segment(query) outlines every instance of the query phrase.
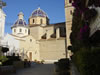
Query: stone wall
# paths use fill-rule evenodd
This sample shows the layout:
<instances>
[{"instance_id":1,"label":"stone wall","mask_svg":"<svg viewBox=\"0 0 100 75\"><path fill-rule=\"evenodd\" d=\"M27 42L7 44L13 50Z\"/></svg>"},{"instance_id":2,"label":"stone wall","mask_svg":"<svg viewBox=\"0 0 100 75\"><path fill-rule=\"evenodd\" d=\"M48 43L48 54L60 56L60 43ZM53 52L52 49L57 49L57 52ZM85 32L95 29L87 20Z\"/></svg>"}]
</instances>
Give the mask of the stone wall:
<instances>
[{"instance_id":1,"label":"stone wall","mask_svg":"<svg viewBox=\"0 0 100 75\"><path fill-rule=\"evenodd\" d=\"M66 57L65 48L65 38L61 38L57 40L57 39L41 40L40 41L40 59L43 60L57 60L61 58L65 58Z\"/></svg>"},{"instance_id":2,"label":"stone wall","mask_svg":"<svg viewBox=\"0 0 100 75\"><path fill-rule=\"evenodd\" d=\"M22 58L23 59L27 59L31 61L38 60L40 59L39 52L39 46L38 41L36 41L32 36L29 36L25 37L25 40L20 40L20 51ZM30 58L30 54L31 52L31 56ZM24 52L24 56L23 54Z\"/></svg>"}]
</instances>

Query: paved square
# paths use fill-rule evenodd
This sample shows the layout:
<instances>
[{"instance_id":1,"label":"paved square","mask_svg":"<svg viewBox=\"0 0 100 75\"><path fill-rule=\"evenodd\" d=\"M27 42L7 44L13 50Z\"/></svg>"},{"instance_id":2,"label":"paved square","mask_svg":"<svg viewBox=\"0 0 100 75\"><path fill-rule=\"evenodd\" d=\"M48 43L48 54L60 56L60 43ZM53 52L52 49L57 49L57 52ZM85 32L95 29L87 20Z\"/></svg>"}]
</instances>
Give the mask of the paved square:
<instances>
[{"instance_id":1,"label":"paved square","mask_svg":"<svg viewBox=\"0 0 100 75\"><path fill-rule=\"evenodd\" d=\"M54 75L54 65L52 64L38 64L34 65L30 68L28 68L20 70L15 74L13 75Z\"/></svg>"}]
</instances>

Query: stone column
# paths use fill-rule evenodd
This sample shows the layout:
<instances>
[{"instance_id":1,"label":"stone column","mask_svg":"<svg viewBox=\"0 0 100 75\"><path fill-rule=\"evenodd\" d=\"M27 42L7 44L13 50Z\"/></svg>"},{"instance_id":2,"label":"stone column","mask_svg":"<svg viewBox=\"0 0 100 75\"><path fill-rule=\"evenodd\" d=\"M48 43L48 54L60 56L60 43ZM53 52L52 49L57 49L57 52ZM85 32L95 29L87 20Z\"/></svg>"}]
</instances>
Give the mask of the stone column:
<instances>
[{"instance_id":1,"label":"stone column","mask_svg":"<svg viewBox=\"0 0 100 75\"><path fill-rule=\"evenodd\" d=\"M48 32L46 32L46 38L49 39L50 39L50 33Z\"/></svg>"},{"instance_id":2,"label":"stone column","mask_svg":"<svg viewBox=\"0 0 100 75\"><path fill-rule=\"evenodd\" d=\"M56 31L56 37L57 39L60 38L60 28L57 28Z\"/></svg>"}]
</instances>

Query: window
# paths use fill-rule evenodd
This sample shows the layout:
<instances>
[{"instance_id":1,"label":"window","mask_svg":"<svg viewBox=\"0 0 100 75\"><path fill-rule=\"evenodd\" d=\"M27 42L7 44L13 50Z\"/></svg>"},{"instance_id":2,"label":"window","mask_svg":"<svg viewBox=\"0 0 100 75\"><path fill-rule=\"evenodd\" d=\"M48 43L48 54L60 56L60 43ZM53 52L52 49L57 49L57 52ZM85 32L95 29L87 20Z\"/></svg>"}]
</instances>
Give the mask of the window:
<instances>
[{"instance_id":1,"label":"window","mask_svg":"<svg viewBox=\"0 0 100 75\"><path fill-rule=\"evenodd\" d=\"M73 13L71 9L70 12L71 16Z\"/></svg>"},{"instance_id":2,"label":"window","mask_svg":"<svg viewBox=\"0 0 100 75\"><path fill-rule=\"evenodd\" d=\"M30 19L28 19L28 23L30 24Z\"/></svg>"},{"instance_id":3,"label":"window","mask_svg":"<svg viewBox=\"0 0 100 75\"><path fill-rule=\"evenodd\" d=\"M25 33L27 33L27 30L25 28Z\"/></svg>"},{"instance_id":4,"label":"window","mask_svg":"<svg viewBox=\"0 0 100 75\"><path fill-rule=\"evenodd\" d=\"M32 39L30 39L30 42L32 42Z\"/></svg>"},{"instance_id":5,"label":"window","mask_svg":"<svg viewBox=\"0 0 100 75\"><path fill-rule=\"evenodd\" d=\"M14 32L16 32L16 29L14 29Z\"/></svg>"},{"instance_id":6,"label":"window","mask_svg":"<svg viewBox=\"0 0 100 75\"><path fill-rule=\"evenodd\" d=\"M30 30L28 30L28 34L30 34Z\"/></svg>"},{"instance_id":7,"label":"window","mask_svg":"<svg viewBox=\"0 0 100 75\"><path fill-rule=\"evenodd\" d=\"M41 25L43 22L41 18L40 21Z\"/></svg>"},{"instance_id":8,"label":"window","mask_svg":"<svg viewBox=\"0 0 100 75\"><path fill-rule=\"evenodd\" d=\"M69 0L69 3L72 3L72 0Z\"/></svg>"},{"instance_id":9,"label":"window","mask_svg":"<svg viewBox=\"0 0 100 75\"><path fill-rule=\"evenodd\" d=\"M22 32L22 29L20 29L20 32Z\"/></svg>"},{"instance_id":10,"label":"window","mask_svg":"<svg viewBox=\"0 0 100 75\"><path fill-rule=\"evenodd\" d=\"M33 24L35 22L33 18Z\"/></svg>"}]
</instances>

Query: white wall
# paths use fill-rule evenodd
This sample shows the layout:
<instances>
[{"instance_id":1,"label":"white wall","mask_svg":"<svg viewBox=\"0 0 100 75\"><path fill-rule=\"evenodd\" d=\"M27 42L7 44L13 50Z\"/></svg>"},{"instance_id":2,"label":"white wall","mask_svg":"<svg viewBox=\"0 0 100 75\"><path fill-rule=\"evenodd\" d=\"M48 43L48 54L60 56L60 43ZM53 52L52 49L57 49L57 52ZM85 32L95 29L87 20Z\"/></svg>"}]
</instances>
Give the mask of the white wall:
<instances>
[{"instance_id":1,"label":"white wall","mask_svg":"<svg viewBox=\"0 0 100 75\"><path fill-rule=\"evenodd\" d=\"M5 18L6 16L2 9L0 9L0 37L3 37L4 35L5 22Z\"/></svg>"},{"instance_id":2,"label":"white wall","mask_svg":"<svg viewBox=\"0 0 100 75\"><path fill-rule=\"evenodd\" d=\"M28 28L27 27L21 27L22 26L14 27L14 28L12 28L12 33L13 35L19 36L19 37L26 36L28 35ZM22 31L20 32L20 29L22 29ZM13 31L16 29L16 32ZM27 30L25 31L25 30ZM26 32L27 31L27 32Z\"/></svg>"},{"instance_id":3,"label":"white wall","mask_svg":"<svg viewBox=\"0 0 100 75\"><path fill-rule=\"evenodd\" d=\"M3 46L8 46L9 50L10 53L14 52L18 52L19 50L19 40L16 40L12 35L8 34L6 34L3 39L2 41L1 39L1 44L2 42Z\"/></svg>"}]
</instances>

